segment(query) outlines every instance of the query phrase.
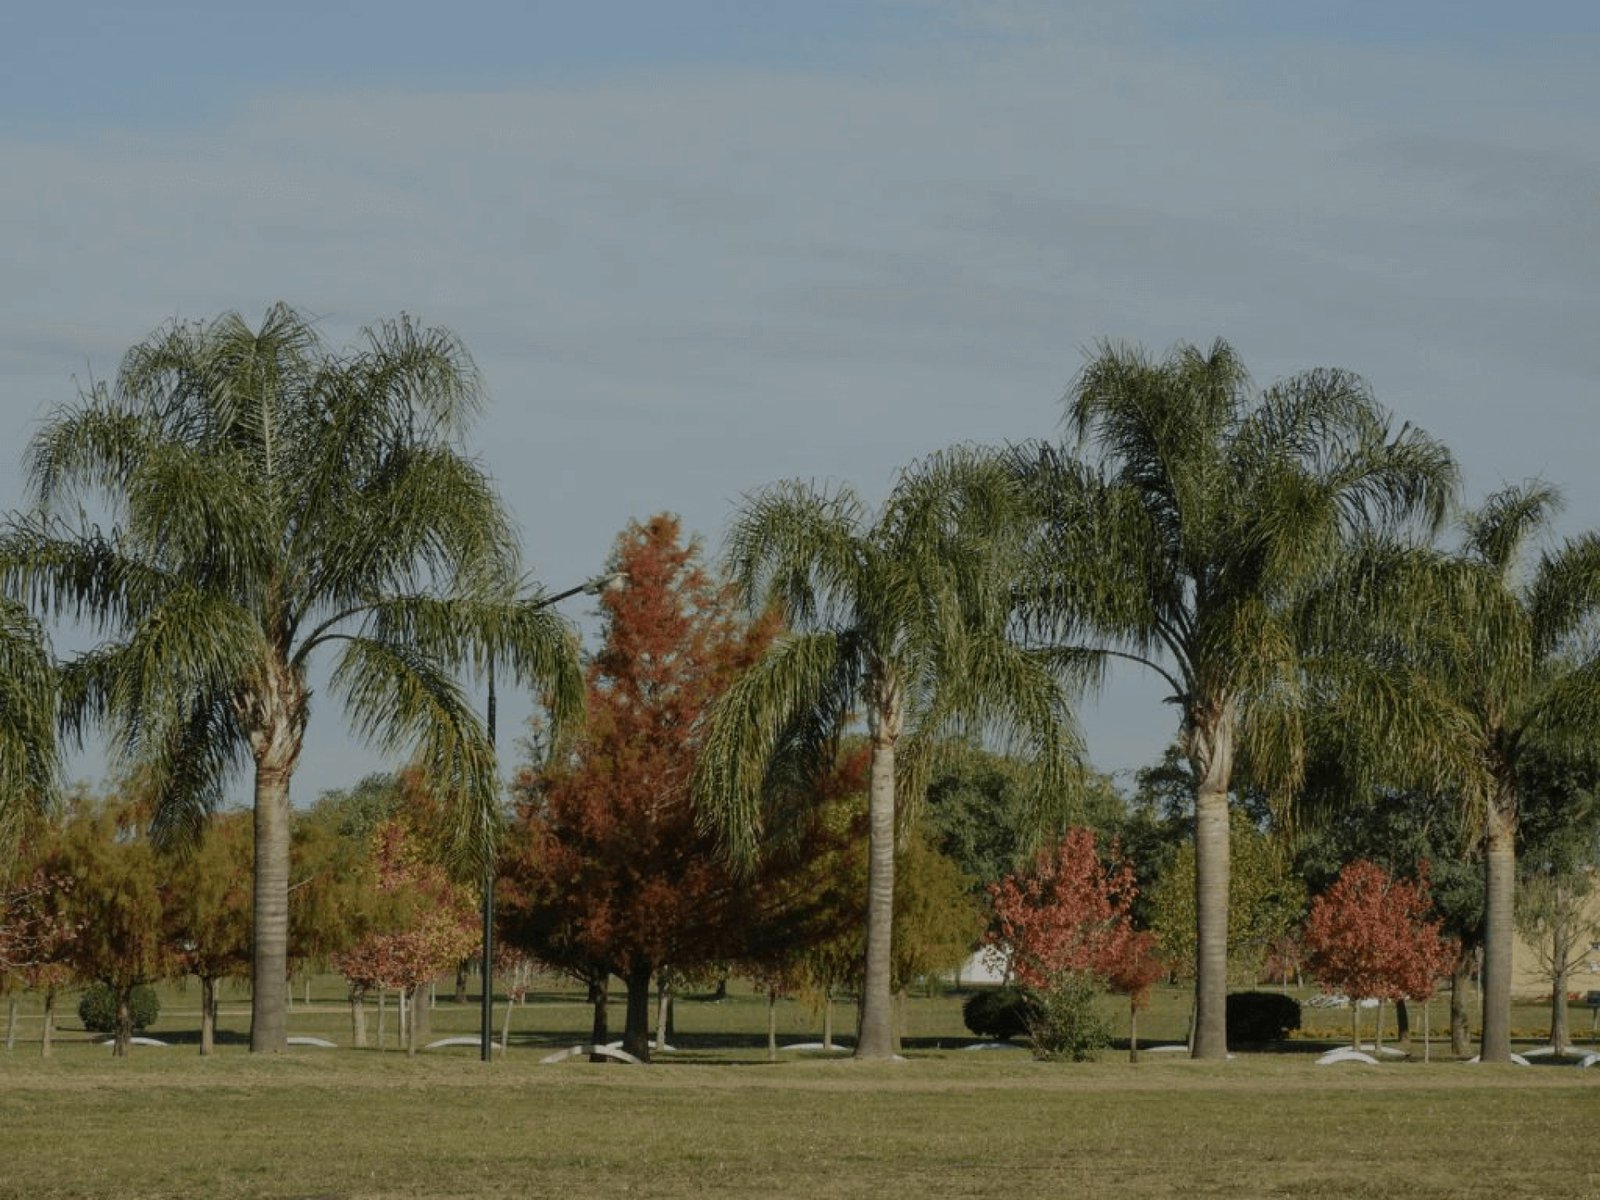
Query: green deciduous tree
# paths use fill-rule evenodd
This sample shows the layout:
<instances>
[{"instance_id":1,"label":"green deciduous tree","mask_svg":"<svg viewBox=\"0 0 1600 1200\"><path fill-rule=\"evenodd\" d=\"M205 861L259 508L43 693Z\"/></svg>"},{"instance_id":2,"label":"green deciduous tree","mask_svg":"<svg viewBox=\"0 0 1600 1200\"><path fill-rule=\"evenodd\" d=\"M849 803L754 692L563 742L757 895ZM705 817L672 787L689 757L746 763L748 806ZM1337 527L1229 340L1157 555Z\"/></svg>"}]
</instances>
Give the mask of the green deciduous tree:
<instances>
[{"instance_id":1,"label":"green deciduous tree","mask_svg":"<svg viewBox=\"0 0 1600 1200\"><path fill-rule=\"evenodd\" d=\"M790 631L718 703L696 776L696 796L736 858L748 860L791 802L810 793L784 783L817 774L820 747L829 746L859 705L871 747L864 993L858 1058L888 1058L894 1047L892 1008L895 833L920 798L929 751L952 733L1005 730L1032 744L1043 756L1040 779L1049 791L1065 787L1070 773L1070 720L1052 659L1023 649L1011 637L1015 567L1011 535L1020 525L1021 497L1004 471L976 455L951 452L904 471L883 508L873 515L848 488L821 490L795 482L775 486L749 499L729 536L729 560L741 593L755 612L779 605ZM810 759L804 768L785 767L797 759Z\"/></svg>"},{"instance_id":2,"label":"green deciduous tree","mask_svg":"<svg viewBox=\"0 0 1600 1200\"><path fill-rule=\"evenodd\" d=\"M1194 818L1197 876L1196 1057L1224 1056L1229 874L1228 801L1237 756L1285 792L1300 769L1299 704L1303 675L1295 622L1296 601L1327 577L1358 535L1372 527L1442 519L1455 487L1455 466L1443 448L1410 426L1395 431L1363 382L1341 370L1302 373L1255 396L1236 352L1219 340L1208 352L1185 344L1159 362L1137 349L1105 345L1075 379L1068 400L1068 428L1094 452L1087 464L1057 449L1028 448L1014 456L1034 484L1043 516L1038 619L1059 644L1100 663L1114 656L1139 662L1165 680L1180 715L1180 738L1196 784Z\"/></svg>"},{"instance_id":3,"label":"green deciduous tree","mask_svg":"<svg viewBox=\"0 0 1600 1200\"><path fill-rule=\"evenodd\" d=\"M97 387L49 419L27 457L39 513L15 520L0 549L7 587L42 610L82 618L113 640L69 665L65 689L73 716L104 721L127 760L140 763L159 799L157 832L193 832L216 803L230 772L248 764L254 771L254 938L251 1049L276 1052L285 1045L290 825L289 790L312 707L307 675L320 650L332 656L332 687L356 731L384 748L412 752L453 812L452 841L461 854L488 855L501 813L493 751L454 671L494 659L545 687L561 719L581 703L581 684L570 632L519 580L515 535L486 475L460 442L481 397L474 365L453 335L400 318L367 330L358 349L334 353L304 315L279 304L254 329L232 312L204 324L173 324L127 352L113 388ZM80 500L113 524L105 531L77 515Z\"/></svg>"}]
</instances>

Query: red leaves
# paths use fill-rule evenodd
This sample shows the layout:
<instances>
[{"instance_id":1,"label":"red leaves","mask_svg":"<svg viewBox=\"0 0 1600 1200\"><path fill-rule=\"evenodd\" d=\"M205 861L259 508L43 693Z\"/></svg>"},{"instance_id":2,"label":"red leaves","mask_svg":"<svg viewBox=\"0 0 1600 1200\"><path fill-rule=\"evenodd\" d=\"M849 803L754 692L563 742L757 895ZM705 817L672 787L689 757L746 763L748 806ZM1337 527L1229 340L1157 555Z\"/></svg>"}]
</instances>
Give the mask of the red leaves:
<instances>
[{"instance_id":1,"label":"red leaves","mask_svg":"<svg viewBox=\"0 0 1600 1200\"><path fill-rule=\"evenodd\" d=\"M1346 866L1334 884L1313 902L1305 936L1313 974L1326 985L1337 988L1353 998L1422 999L1432 996L1436 979L1447 971L1455 955L1455 944L1439 935L1443 922L1429 918L1432 912L1425 864L1417 881L1392 879L1379 865L1361 859Z\"/></svg>"},{"instance_id":2,"label":"red leaves","mask_svg":"<svg viewBox=\"0 0 1600 1200\"><path fill-rule=\"evenodd\" d=\"M1118 990L1140 998L1163 971L1154 954L1154 934L1132 928L1131 905L1138 892L1132 867L1113 847L1111 864L1103 863L1097 853L1093 831L1073 827L1053 850L1040 851L1029 873L1010 876L989 888L998 925L990 945L1011 947L1014 975L1026 986L1045 987L1051 977L1065 971L1093 973Z\"/></svg>"}]
</instances>

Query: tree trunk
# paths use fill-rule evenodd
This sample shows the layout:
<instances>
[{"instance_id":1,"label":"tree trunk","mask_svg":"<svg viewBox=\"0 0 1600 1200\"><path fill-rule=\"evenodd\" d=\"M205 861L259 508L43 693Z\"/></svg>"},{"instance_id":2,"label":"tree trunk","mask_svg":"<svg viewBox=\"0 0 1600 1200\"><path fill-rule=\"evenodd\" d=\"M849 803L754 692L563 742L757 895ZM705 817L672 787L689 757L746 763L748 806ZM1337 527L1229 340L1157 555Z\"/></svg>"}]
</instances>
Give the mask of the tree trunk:
<instances>
[{"instance_id":1,"label":"tree trunk","mask_svg":"<svg viewBox=\"0 0 1600 1200\"><path fill-rule=\"evenodd\" d=\"M630 968L625 980L627 993L626 1016L622 1050L645 1062L650 1061L650 983L653 972L650 963L635 963Z\"/></svg>"},{"instance_id":2,"label":"tree trunk","mask_svg":"<svg viewBox=\"0 0 1600 1200\"><path fill-rule=\"evenodd\" d=\"M658 1051L666 1049L669 1044L669 1031L673 998L673 994L668 972L661 972L658 981L658 1003L656 1027L656 1047Z\"/></svg>"},{"instance_id":3,"label":"tree trunk","mask_svg":"<svg viewBox=\"0 0 1600 1200\"><path fill-rule=\"evenodd\" d=\"M767 994L767 1056L769 1062L777 1062L776 1015L777 991L769 988Z\"/></svg>"},{"instance_id":4,"label":"tree trunk","mask_svg":"<svg viewBox=\"0 0 1600 1200\"><path fill-rule=\"evenodd\" d=\"M423 1008L416 986L401 990L400 996L401 1012L401 1028L408 1057L414 1057L418 1048L418 1013Z\"/></svg>"},{"instance_id":5,"label":"tree trunk","mask_svg":"<svg viewBox=\"0 0 1600 1200\"><path fill-rule=\"evenodd\" d=\"M895 840L895 759L900 720L898 702L890 699L874 714L870 771L868 899L865 936L865 972L860 1035L854 1054L859 1059L889 1059L895 1054L892 1003L892 946Z\"/></svg>"},{"instance_id":6,"label":"tree trunk","mask_svg":"<svg viewBox=\"0 0 1600 1200\"><path fill-rule=\"evenodd\" d=\"M507 1000L501 1038L501 1048L503 1052L508 1050L509 1036L512 1020L512 1016L517 1003L515 994L510 994Z\"/></svg>"},{"instance_id":7,"label":"tree trunk","mask_svg":"<svg viewBox=\"0 0 1600 1200\"><path fill-rule=\"evenodd\" d=\"M1570 1044L1568 1017L1568 1001L1566 989L1569 968L1565 964L1561 964L1554 977L1551 1004L1550 1029L1550 1045L1558 1056L1566 1053Z\"/></svg>"},{"instance_id":8,"label":"tree trunk","mask_svg":"<svg viewBox=\"0 0 1600 1200\"><path fill-rule=\"evenodd\" d=\"M1352 1049L1360 1050L1360 998L1352 996L1350 1000L1352 1008Z\"/></svg>"},{"instance_id":9,"label":"tree trunk","mask_svg":"<svg viewBox=\"0 0 1600 1200\"><path fill-rule=\"evenodd\" d=\"M289 769L258 760L256 775L254 825L255 842L251 1046L252 1053L278 1053L286 1050L288 903L290 848Z\"/></svg>"},{"instance_id":10,"label":"tree trunk","mask_svg":"<svg viewBox=\"0 0 1600 1200\"><path fill-rule=\"evenodd\" d=\"M1231 701L1213 703L1193 724L1189 739L1189 756L1197 783L1195 818L1196 905L1197 913L1194 1058L1222 1059L1227 1057L1226 1016L1230 858L1228 791L1230 785L1233 745L1233 714Z\"/></svg>"},{"instance_id":11,"label":"tree trunk","mask_svg":"<svg viewBox=\"0 0 1600 1200\"><path fill-rule=\"evenodd\" d=\"M1487 880L1482 997L1482 1031L1480 1062L1506 1063L1510 1061L1510 1014L1515 864L1515 797L1497 796L1488 818L1486 865Z\"/></svg>"},{"instance_id":12,"label":"tree trunk","mask_svg":"<svg viewBox=\"0 0 1600 1200\"><path fill-rule=\"evenodd\" d=\"M44 1000L43 1025L41 1039L41 1058L48 1058L52 1056L55 1012L56 988L49 987L45 991Z\"/></svg>"},{"instance_id":13,"label":"tree trunk","mask_svg":"<svg viewBox=\"0 0 1600 1200\"><path fill-rule=\"evenodd\" d=\"M604 1046L609 1039L608 1014L608 996L609 976L602 977L589 983L588 998L592 1006L591 1043L596 1046ZM590 1062L607 1062L605 1056L593 1055Z\"/></svg>"},{"instance_id":14,"label":"tree trunk","mask_svg":"<svg viewBox=\"0 0 1600 1200\"><path fill-rule=\"evenodd\" d=\"M1135 1064L1139 1062L1137 1025L1138 1009L1137 1004L1130 999L1130 1017L1129 1062Z\"/></svg>"},{"instance_id":15,"label":"tree trunk","mask_svg":"<svg viewBox=\"0 0 1600 1200\"><path fill-rule=\"evenodd\" d=\"M290 865L290 783L302 746L307 708L304 683L284 660L276 657L264 664L263 678L239 700L241 722L248 731L255 765L252 1000L251 1053L282 1053L287 1047L286 1017L288 994L288 896Z\"/></svg>"},{"instance_id":16,"label":"tree trunk","mask_svg":"<svg viewBox=\"0 0 1600 1200\"><path fill-rule=\"evenodd\" d=\"M119 1058L127 1057L131 1046L132 1028L131 997L132 985L116 988L116 1027L113 1051L113 1056Z\"/></svg>"},{"instance_id":17,"label":"tree trunk","mask_svg":"<svg viewBox=\"0 0 1600 1200\"><path fill-rule=\"evenodd\" d=\"M385 1050L386 1025L385 990L380 986L377 997L377 1045L380 1051Z\"/></svg>"},{"instance_id":18,"label":"tree trunk","mask_svg":"<svg viewBox=\"0 0 1600 1200\"><path fill-rule=\"evenodd\" d=\"M1466 992L1474 951L1463 942L1452 970L1449 1017L1451 1053L1460 1059L1468 1055L1470 1037Z\"/></svg>"},{"instance_id":19,"label":"tree trunk","mask_svg":"<svg viewBox=\"0 0 1600 1200\"><path fill-rule=\"evenodd\" d=\"M412 1014L413 1039L420 1045L425 1045L431 1037L431 1011L429 985L420 985L413 991Z\"/></svg>"},{"instance_id":20,"label":"tree trunk","mask_svg":"<svg viewBox=\"0 0 1600 1200\"><path fill-rule=\"evenodd\" d=\"M833 1047L833 1017L831 989L824 989L823 1000L823 1046L825 1051L831 1051Z\"/></svg>"},{"instance_id":21,"label":"tree trunk","mask_svg":"<svg viewBox=\"0 0 1600 1200\"><path fill-rule=\"evenodd\" d=\"M202 975L200 979L201 991L201 1009L200 1054L205 1057L213 1054L215 1049L216 979Z\"/></svg>"},{"instance_id":22,"label":"tree trunk","mask_svg":"<svg viewBox=\"0 0 1600 1200\"><path fill-rule=\"evenodd\" d=\"M18 1023L18 1017L19 1003L18 998L14 993L9 997L6 1048L7 1053L11 1053L14 1049Z\"/></svg>"},{"instance_id":23,"label":"tree trunk","mask_svg":"<svg viewBox=\"0 0 1600 1200\"><path fill-rule=\"evenodd\" d=\"M352 987L349 994L349 999L352 1027L352 1043L355 1048L367 1048L366 1016L364 1002L365 990Z\"/></svg>"},{"instance_id":24,"label":"tree trunk","mask_svg":"<svg viewBox=\"0 0 1600 1200\"><path fill-rule=\"evenodd\" d=\"M1384 1012L1384 1004L1383 999L1380 995L1377 1002L1374 1038L1374 1047L1375 1053L1381 1051L1382 1043Z\"/></svg>"},{"instance_id":25,"label":"tree trunk","mask_svg":"<svg viewBox=\"0 0 1600 1200\"><path fill-rule=\"evenodd\" d=\"M453 1001L457 1004L465 1004L467 996L468 968L468 960L463 960L457 967L455 978L455 984Z\"/></svg>"},{"instance_id":26,"label":"tree trunk","mask_svg":"<svg viewBox=\"0 0 1600 1200\"><path fill-rule=\"evenodd\" d=\"M1410 1038L1410 1018L1406 998L1400 998L1395 1001L1395 1009L1397 1028L1397 1041L1404 1047L1409 1048Z\"/></svg>"}]
</instances>

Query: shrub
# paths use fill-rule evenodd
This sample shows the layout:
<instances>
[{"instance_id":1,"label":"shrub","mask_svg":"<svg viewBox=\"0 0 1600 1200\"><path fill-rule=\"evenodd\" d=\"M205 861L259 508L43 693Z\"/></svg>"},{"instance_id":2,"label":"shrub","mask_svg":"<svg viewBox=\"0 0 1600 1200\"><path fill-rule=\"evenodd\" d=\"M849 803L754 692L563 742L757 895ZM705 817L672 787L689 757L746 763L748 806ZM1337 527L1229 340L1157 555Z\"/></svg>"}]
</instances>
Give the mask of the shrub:
<instances>
[{"instance_id":1,"label":"shrub","mask_svg":"<svg viewBox=\"0 0 1600 1200\"><path fill-rule=\"evenodd\" d=\"M117 1028L117 1003L115 991L103 984L95 984L85 991L79 1002L78 1013L85 1029L97 1033L115 1033ZM130 999L130 1011L132 1028L135 1033L145 1030L155 1022L159 1013L159 1001L153 989L144 984L133 987Z\"/></svg>"},{"instance_id":2,"label":"shrub","mask_svg":"<svg viewBox=\"0 0 1600 1200\"><path fill-rule=\"evenodd\" d=\"M1049 985L1039 996L1039 1014L1030 1022L1029 1029L1036 1058L1049 1061L1094 1062L1111 1040L1110 1025L1095 1004L1102 991L1093 976L1085 972L1068 971L1059 973L1051 978Z\"/></svg>"},{"instance_id":3,"label":"shrub","mask_svg":"<svg viewBox=\"0 0 1600 1200\"><path fill-rule=\"evenodd\" d=\"M1250 1044L1280 1040L1301 1027L1301 1006L1293 997L1271 992L1243 992L1228 994L1226 1002L1226 1036L1229 1043Z\"/></svg>"},{"instance_id":4,"label":"shrub","mask_svg":"<svg viewBox=\"0 0 1600 1200\"><path fill-rule=\"evenodd\" d=\"M1001 1040L1013 1039L1027 1032L1031 1022L1039 1013L1040 1005L1036 996L1028 990L1012 985L995 989L979 991L970 996L963 1005L963 1019L968 1029L977 1036Z\"/></svg>"}]
</instances>

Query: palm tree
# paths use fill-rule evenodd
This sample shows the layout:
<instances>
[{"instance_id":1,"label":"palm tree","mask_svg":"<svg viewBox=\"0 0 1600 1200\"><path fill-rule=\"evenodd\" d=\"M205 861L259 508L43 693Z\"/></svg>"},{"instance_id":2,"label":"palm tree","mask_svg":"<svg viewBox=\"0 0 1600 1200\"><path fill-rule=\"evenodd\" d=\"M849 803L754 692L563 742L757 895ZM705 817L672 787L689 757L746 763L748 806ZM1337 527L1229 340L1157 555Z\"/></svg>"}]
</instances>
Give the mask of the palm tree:
<instances>
[{"instance_id":1,"label":"palm tree","mask_svg":"<svg viewBox=\"0 0 1600 1200\"><path fill-rule=\"evenodd\" d=\"M493 750L454 672L496 660L548 688L558 721L578 711L582 685L571 635L518 580L515 534L485 472L459 446L480 395L475 368L453 335L399 318L367 330L359 349L331 353L305 316L280 304L253 330L238 314L164 328L127 352L113 388L97 387L52 417L31 445L28 462L38 510L14 520L0 549L8 590L43 610L86 619L112 640L67 665L63 689L69 717L107 724L122 755L150 772L160 799L154 828L166 838L192 836L247 760L254 768L254 917L252 1050L284 1048L290 787L312 706L307 674L320 649L333 655L332 686L357 732L387 751L411 750L453 813L453 848L487 862L499 824L499 790ZM112 525L108 533L89 523L74 502L92 504Z\"/></svg>"},{"instance_id":2,"label":"palm tree","mask_svg":"<svg viewBox=\"0 0 1600 1200\"><path fill-rule=\"evenodd\" d=\"M1283 795L1303 769L1299 714L1303 681L1294 620L1295 601L1329 572L1363 529L1441 521L1455 486L1454 462L1441 446L1410 426L1395 432L1361 380L1341 371L1319 370L1294 377L1256 396L1236 352L1219 340L1208 353L1184 344L1158 363L1137 349L1104 345L1079 374L1068 397L1068 428L1095 455L1088 463L1050 447L1023 447L1014 456L1042 506L1035 621L1060 645L1101 666L1114 657L1139 663L1163 679L1180 714L1180 739L1195 781L1197 940L1194 1056L1217 1059L1226 1055L1228 801L1237 756Z\"/></svg>"},{"instance_id":3,"label":"palm tree","mask_svg":"<svg viewBox=\"0 0 1600 1200\"><path fill-rule=\"evenodd\" d=\"M869 857L864 990L857 1058L884 1058L893 1055L891 956L896 825L907 817L933 747L943 734L965 726L1027 741L1043 755L1045 784L1059 792L1068 781L1076 755L1071 721L1051 655L1023 650L1008 635L1013 609L1006 533L1020 528L1018 491L999 466L974 453L954 452L906 470L875 519L849 488L821 490L796 482L778 484L750 499L732 530L728 554L733 578L753 611L778 606L791 629L717 703L697 767L694 792L707 820L722 832L735 859L750 860L761 840L781 830L785 809L814 794L797 762L815 770L859 704L870 740Z\"/></svg>"},{"instance_id":4,"label":"palm tree","mask_svg":"<svg viewBox=\"0 0 1600 1200\"><path fill-rule=\"evenodd\" d=\"M0 852L13 845L23 823L45 807L54 794L56 779L56 675L47 644L40 626L19 603L0 596Z\"/></svg>"},{"instance_id":5,"label":"palm tree","mask_svg":"<svg viewBox=\"0 0 1600 1200\"><path fill-rule=\"evenodd\" d=\"M1328 644L1389 655L1389 689L1403 689L1405 704L1385 706L1392 715L1402 708L1424 714L1424 719L1385 720L1381 737L1362 738L1373 772L1402 783L1447 788L1461 796L1471 825L1481 831L1486 877L1483 958L1482 1061L1509 1062L1511 973L1516 857L1521 809L1519 780L1536 750L1591 745L1600 723L1600 655L1592 638L1600 627L1600 535L1588 534L1542 554L1530 574L1525 565L1530 543L1546 531L1561 502L1556 490L1540 482L1500 489L1463 521L1464 541L1457 554L1419 546L1373 544L1341 581L1339 602L1330 605L1321 623Z\"/></svg>"}]
</instances>

